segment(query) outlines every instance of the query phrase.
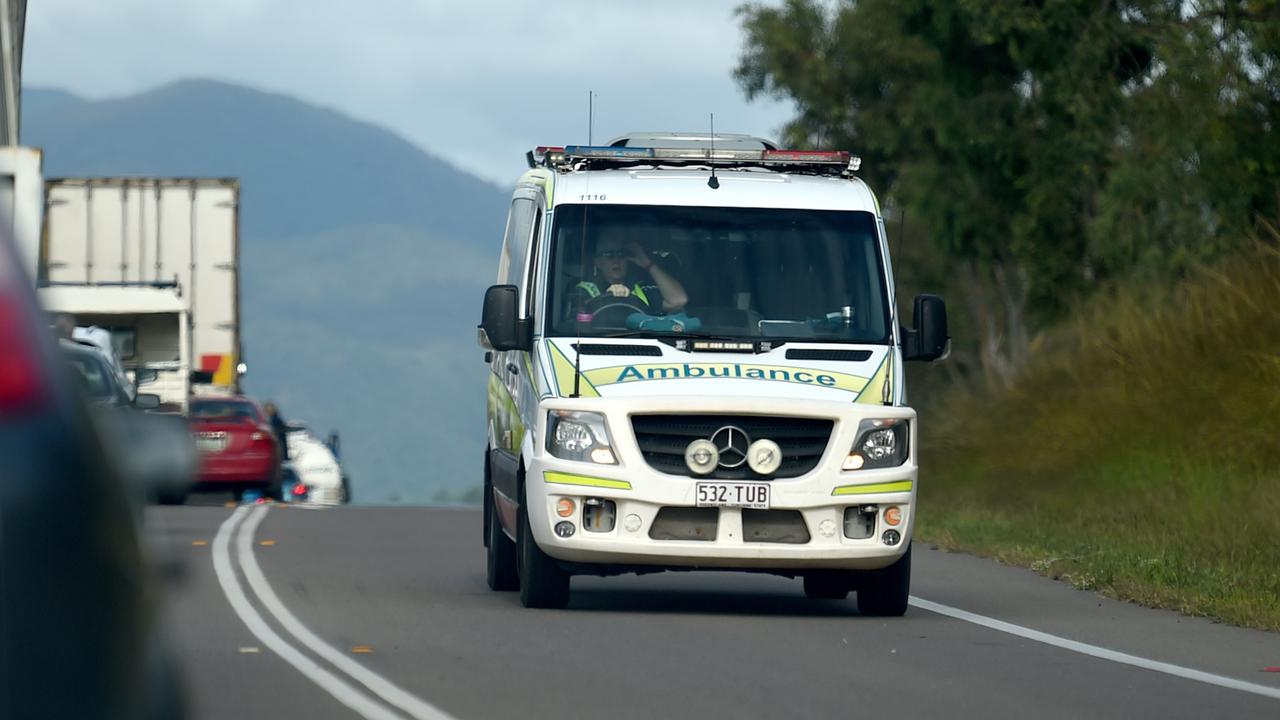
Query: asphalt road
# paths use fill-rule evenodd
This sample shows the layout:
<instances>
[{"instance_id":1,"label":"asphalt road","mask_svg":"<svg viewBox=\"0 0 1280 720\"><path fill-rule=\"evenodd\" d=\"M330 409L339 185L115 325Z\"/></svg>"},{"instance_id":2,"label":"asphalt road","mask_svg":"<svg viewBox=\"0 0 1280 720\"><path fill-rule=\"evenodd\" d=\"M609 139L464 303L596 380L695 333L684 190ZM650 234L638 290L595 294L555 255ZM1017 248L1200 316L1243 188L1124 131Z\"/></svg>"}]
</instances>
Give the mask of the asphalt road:
<instances>
[{"instance_id":1,"label":"asphalt road","mask_svg":"<svg viewBox=\"0 0 1280 720\"><path fill-rule=\"evenodd\" d=\"M196 718L558 718L971 717L1280 718L1280 674L1263 670L1280 664L1280 635L1242 630L1107 600L1015 568L916 546L912 606L903 619L859 618L854 601L807 601L797 580L732 573L689 573L574 579L572 604L564 611L524 610L515 593L492 593L485 585L479 511L418 508L230 508L216 506L147 509L147 542L165 575L163 622L181 660L188 702Z\"/></svg>"}]
</instances>

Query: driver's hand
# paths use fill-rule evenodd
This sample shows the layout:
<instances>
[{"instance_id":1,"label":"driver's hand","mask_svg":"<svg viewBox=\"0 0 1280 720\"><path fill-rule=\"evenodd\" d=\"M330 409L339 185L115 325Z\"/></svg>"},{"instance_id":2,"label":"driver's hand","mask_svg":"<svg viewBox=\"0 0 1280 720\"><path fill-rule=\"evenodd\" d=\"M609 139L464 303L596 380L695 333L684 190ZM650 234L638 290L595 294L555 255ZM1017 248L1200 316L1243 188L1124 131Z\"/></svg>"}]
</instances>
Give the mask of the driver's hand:
<instances>
[{"instance_id":1,"label":"driver's hand","mask_svg":"<svg viewBox=\"0 0 1280 720\"><path fill-rule=\"evenodd\" d=\"M631 254L629 260L638 266L639 268L647 270L652 264L652 260L646 252L636 243L632 243L628 245L628 249Z\"/></svg>"},{"instance_id":2,"label":"driver's hand","mask_svg":"<svg viewBox=\"0 0 1280 720\"><path fill-rule=\"evenodd\" d=\"M606 291L609 295L616 297L629 297L631 293L630 289L626 286L622 284L613 284L608 287Z\"/></svg>"}]
</instances>

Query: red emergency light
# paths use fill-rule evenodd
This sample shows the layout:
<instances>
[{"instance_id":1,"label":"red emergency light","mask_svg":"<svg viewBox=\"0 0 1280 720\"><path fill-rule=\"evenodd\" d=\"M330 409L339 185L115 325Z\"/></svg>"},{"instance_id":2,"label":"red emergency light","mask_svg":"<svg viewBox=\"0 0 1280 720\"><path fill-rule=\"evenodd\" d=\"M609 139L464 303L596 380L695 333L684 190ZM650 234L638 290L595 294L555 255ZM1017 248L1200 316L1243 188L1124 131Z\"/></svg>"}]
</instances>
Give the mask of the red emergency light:
<instances>
[{"instance_id":1,"label":"red emergency light","mask_svg":"<svg viewBox=\"0 0 1280 720\"><path fill-rule=\"evenodd\" d=\"M831 163L847 165L852 157L848 151L814 151L792 150L764 150L762 159L775 161L805 163Z\"/></svg>"}]
</instances>

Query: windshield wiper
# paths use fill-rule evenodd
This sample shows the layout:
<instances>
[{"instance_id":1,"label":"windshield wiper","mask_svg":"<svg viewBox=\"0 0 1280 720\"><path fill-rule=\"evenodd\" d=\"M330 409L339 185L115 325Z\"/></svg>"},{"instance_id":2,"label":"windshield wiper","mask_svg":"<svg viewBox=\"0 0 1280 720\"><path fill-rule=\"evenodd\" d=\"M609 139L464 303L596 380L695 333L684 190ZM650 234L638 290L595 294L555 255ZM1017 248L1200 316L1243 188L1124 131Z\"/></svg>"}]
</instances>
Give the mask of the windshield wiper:
<instances>
[{"instance_id":1,"label":"windshield wiper","mask_svg":"<svg viewBox=\"0 0 1280 720\"><path fill-rule=\"evenodd\" d=\"M638 329L607 334L595 337L608 338L644 338L663 339L667 338L684 339L714 340L728 342L755 342L760 338L748 337L738 337L697 332L645 329Z\"/></svg>"}]
</instances>

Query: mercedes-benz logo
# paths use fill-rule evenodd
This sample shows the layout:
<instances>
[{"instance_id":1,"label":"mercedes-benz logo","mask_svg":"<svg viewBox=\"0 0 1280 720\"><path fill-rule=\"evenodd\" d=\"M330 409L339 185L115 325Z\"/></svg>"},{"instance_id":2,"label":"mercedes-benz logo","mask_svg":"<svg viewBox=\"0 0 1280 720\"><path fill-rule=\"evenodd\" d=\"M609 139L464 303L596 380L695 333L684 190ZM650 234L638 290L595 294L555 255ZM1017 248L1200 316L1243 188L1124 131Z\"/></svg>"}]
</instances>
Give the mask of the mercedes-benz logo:
<instances>
[{"instance_id":1,"label":"mercedes-benz logo","mask_svg":"<svg viewBox=\"0 0 1280 720\"><path fill-rule=\"evenodd\" d=\"M726 468L737 468L747 462L748 450L751 444L751 438L741 429L734 426L725 426L716 431L710 439L719 452L719 466Z\"/></svg>"}]
</instances>

